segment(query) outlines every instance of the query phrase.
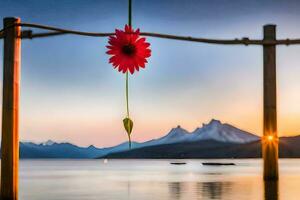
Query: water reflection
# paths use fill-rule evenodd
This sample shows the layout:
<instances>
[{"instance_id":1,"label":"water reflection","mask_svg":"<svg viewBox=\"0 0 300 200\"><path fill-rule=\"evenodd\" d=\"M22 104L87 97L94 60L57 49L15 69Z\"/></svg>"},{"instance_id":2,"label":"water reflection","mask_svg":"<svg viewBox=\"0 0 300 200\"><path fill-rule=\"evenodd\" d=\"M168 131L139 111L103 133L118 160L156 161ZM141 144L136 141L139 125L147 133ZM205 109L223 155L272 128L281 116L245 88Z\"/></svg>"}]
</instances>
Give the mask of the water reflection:
<instances>
[{"instance_id":1,"label":"water reflection","mask_svg":"<svg viewBox=\"0 0 300 200\"><path fill-rule=\"evenodd\" d=\"M129 181L127 183L127 195L130 200L130 198L131 194L130 196L131 192L131 185Z\"/></svg>"},{"instance_id":2,"label":"water reflection","mask_svg":"<svg viewBox=\"0 0 300 200\"><path fill-rule=\"evenodd\" d=\"M193 198L197 197L197 199L213 199L211 200L220 199L224 199L222 198L226 196L228 197L231 193L231 191L233 187L233 183L231 182L170 182L168 184L170 199L174 199L177 200L182 199Z\"/></svg>"},{"instance_id":3,"label":"water reflection","mask_svg":"<svg viewBox=\"0 0 300 200\"><path fill-rule=\"evenodd\" d=\"M171 195L171 199L179 200L180 198L180 194L182 194L182 188L183 186L181 182L171 182L168 184L169 190L169 194Z\"/></svg>"},{"instance_id":4,"label":"water reflection","mask_svg":"<svg viewBox=\"0 0 300 200\"><path fill-rule=\"evenodd\" d=\"M204 182L200 184L202 188L202 193L203 197L207 198L208 199L222 199L223 192L230 193L230 189L232 188L232 183L230 182Z\"/></svg>"},{"instance_id":5,"label":"water reflection","mask_svg":"<svg viewBox=\"0 0 300 200\"><path fill-rule=\"evenodd\" d=\"M279 185L278 187L278 181L264 181L264 199L267 200L276 200L280 199L278 198L279 194L278 189Z\"/></svg>"}]
</instances>

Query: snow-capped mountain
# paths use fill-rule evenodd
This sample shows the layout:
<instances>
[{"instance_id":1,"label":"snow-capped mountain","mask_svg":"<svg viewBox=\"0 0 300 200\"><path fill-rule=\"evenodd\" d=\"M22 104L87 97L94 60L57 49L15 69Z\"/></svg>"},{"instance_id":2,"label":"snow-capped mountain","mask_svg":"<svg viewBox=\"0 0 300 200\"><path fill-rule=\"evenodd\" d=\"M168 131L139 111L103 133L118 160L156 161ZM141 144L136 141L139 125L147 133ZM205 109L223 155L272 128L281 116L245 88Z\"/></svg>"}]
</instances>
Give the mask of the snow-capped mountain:
<instances>
[{"instance_id":1,"label":"snow-capped mountain","mask_svg":"<svg viewBox=\"0 0 300 200\"><path fill-rule=\"evenodd\" d=\"M55 142L51 140L47 140L48 141L42 143L40 144L46 146L50 146L54 144L55 144Z\"/></svg>"},{"instance_id":2,"label":"snow-capped mountain","mask_svg":"<svg viewBox=\"0 0 300 200\"><path fill-rule=\"evenodd\" d=\"M165 144L178 143L184 141L185 141L190 137L191 133L190 133L186 130L182 128L178 125L176 128L172 128L168 134L160 138L151 140L143 143L138 144L137 147L153 146L154 145Z\"/></svg>"},{"instance_id":3,"label":"snow-capped mountain","mask_svg":"<svg viewBox=\"0 0 300 200\"><path fill-rule=\"evenodd\" d=\"M250 133L247 132L239 129L231 125L227 124L223 124L218 120L214 120L214 119L208 124L203 124L202 128L198 128L190 135L192 135L190 139L193 141L204 140L213 140L221 142L240 143L247 143L259 140L259 137Z\"/></svg>"},{"instance_id":4,"label":"snow-capped mountain","mask_svg":"<svg viewBox=\"0 0 300 200\"><path fill-rule=\"evenodd\" d=\"M157 145L162 144L168 144L186 142L193 142L207 140L212 140L220 142L229 143L238 143L242 144L251 142L259 140L259 137L250 133L246 132L228 124L224 124L217 120L213 119L207 124L203 124L202 128L196 128L194 132L189 132L177 125L177 128L173 128L167 135L157 139L151 140L147 142L137 145L137 147L141 147Z\"/></svg>"}]
</instances>

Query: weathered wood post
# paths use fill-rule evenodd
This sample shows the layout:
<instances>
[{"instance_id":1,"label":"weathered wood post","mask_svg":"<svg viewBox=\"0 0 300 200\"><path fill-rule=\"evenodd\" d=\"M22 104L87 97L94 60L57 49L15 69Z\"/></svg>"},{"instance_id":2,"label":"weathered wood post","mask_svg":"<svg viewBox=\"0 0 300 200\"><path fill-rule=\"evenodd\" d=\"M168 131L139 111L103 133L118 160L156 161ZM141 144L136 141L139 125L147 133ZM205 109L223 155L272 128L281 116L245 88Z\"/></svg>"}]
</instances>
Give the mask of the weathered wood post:
<instances>
[{"instance_id":1,"label":"weathered wood post","mask_svg":"<svg viewBox=\"0 0 300 200\"><path fill-rule=\"evenodd\" d=\"M264 45L263 48L264 70L263 74L264 80L264 124L262 142L262 151L264 163L264 180L278 180L278 148L277 125L277 117L276 94L276 45ZM276 40L276 25L264 25L264 41L272 41Z\"/></svg>"},{"instance_id":2,"label":"weathered wood post","mask_svg":"<svg viewBox=\"0 0 300 200\"><path fill-rule=\"evenodd\" d=\"M264 200L278 200L279 198L279 187L278 180L265 180L264 183Z\"/></svg>"},{"instance_id":3,"label":"weathered wood post","mask_svg":"<svg viewBox=\"0 0 300 200\"><path fill-rule=\"evenodd\" d=\"M1 173L1 194L2 200L18 200L18 174L19 152L19 97L20 75L20 65L21 57L20 59L21 33L21 27L13 26L16 23L20 23L20 18L4 18L4 41L3 86L2 120L2 150Z\"/></svg>"}]
</instances>

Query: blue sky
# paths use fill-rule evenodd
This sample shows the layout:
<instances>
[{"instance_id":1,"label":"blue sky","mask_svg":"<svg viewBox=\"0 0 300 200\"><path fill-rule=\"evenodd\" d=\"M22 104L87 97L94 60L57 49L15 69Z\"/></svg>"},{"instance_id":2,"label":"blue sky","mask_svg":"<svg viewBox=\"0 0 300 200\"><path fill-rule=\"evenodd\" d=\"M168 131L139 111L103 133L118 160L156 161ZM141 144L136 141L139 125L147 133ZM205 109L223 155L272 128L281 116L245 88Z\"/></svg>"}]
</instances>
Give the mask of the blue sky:
<instances>
[{"instance_id":1,"label":"blue sky","mask_svg":"<svg viewBox=\"0 0 300 200\"><path fill-rule=\"evenodd\" d=\"M178 124L190 131L215 118L260 135L262 130L262 48L257 46L222 46L152 38L146 38L151 42L152 55L146 68L130 77L130 105L132 118L135 122L133 140L142 141L161 136ZM121 121L125 115L125 76L112 68L106 54L107 38L95 38L67 35L62 36L22 41L21 116L21 140L29 140L38 142L50 139L58 141L69 141L82 146L93 144L97 146L107 146L119 143L127 139ZM147 32L154 32L212 38L234 38L249 37L255 39L262 39L262 25L270 23L277 24L277 38L300 38L299 18L300 3L296 1L280 1L268 0L252 1L216 0L204 1L188 0L184 1L174 0L155 1L133 0L133 26ZM116 28L123 28L127 21L127 0L104 1L94 0L43 0L1 0L0 5L0 16L19 16L23 22L37 23L71 29L96 32L112 32ZM300 46L282 46L277 48L278 92L278 122L280 135L297 135L300 131L300 105L300 83L299 79L300 69Z\"/></svg>"}]
</instances>

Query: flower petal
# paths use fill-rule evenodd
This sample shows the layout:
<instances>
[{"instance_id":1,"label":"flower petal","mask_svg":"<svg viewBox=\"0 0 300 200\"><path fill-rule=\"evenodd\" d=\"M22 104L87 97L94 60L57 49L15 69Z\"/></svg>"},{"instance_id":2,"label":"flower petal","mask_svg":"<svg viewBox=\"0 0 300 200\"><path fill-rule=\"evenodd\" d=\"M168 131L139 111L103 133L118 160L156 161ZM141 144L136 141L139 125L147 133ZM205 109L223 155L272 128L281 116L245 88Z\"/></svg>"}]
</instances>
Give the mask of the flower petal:
<instances>
[{"instance_id":1,"label":"flower petal","mask_svg":"<svg viewBox=\"0 0 300 200\"><path fill-rule=\"evenodd\" d=\"M109 36L108 46L107 44L106 48L109 49L105 52L110 55L109 61L113 66L115 68L120 72L124 73L128 71L132 74L136 71L139 71L139 68L145 68L145 63L147 63L146 57L147 58L151 56L150 43L146 42L146 37L140 37L140 29L134 30L130 26L126 24L124 30L115 29L115 35ZM129 55L123 52L123 46L128 45L134 46L135 52Z\"/></svg>"}]
</instances>

